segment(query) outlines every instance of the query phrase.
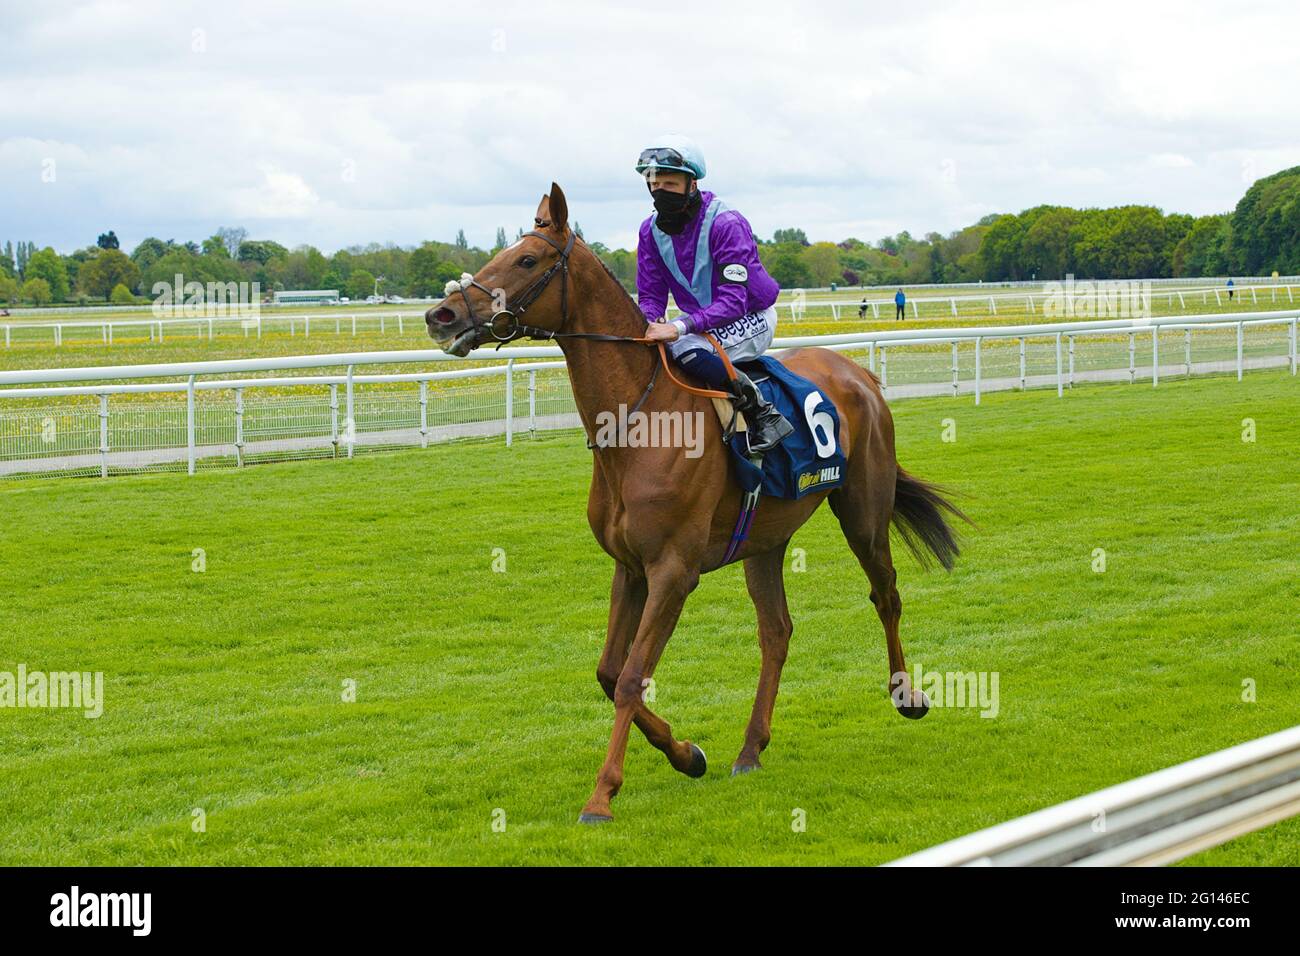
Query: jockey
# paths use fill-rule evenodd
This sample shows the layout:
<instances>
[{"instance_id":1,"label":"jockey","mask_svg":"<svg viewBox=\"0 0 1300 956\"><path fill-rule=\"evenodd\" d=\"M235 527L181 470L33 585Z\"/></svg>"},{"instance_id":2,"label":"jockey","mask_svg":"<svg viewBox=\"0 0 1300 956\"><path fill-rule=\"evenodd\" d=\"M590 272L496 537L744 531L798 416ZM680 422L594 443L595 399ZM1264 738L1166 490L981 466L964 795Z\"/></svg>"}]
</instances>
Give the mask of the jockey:
<instances>
[{"instance_id":1,"label":"jockey","mask_svg":"<svg viewBox=\"0 0 1300 956\"><path fill-rule=\"evenodd\" d=\"M777 318L775 303L780 289L760 262L749 221L709 192L701 192L696 183L707 173L703 154L690 138L666 134L641 153L635 169L645 177L656 211L641 224L637 253L638 303L648 322L647 338L665 342L672 358L684 370L710 386L727 391L747 423L750 452L760 453L775 446L794 430L790 423L766 400L755 384L737 367L735 382L729 379L725 366L704 334L711 331L733 363L757 359L772 343ZM669 293L685 314L671 322L664 321Z\"/></svg>"}]
</instances>

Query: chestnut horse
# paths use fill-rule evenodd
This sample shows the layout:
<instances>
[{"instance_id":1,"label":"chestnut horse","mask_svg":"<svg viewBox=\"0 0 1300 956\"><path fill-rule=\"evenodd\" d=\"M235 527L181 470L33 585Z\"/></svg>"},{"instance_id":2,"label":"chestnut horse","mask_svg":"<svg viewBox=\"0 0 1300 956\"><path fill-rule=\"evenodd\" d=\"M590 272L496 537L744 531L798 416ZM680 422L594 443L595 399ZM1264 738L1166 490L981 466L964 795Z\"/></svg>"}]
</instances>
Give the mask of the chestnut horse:
<instances>
[{"instance_id":1,"label":"chestnut horse","mask_svg":"<svg viewBox=\"0 0 1300 956\"><path fill-rule=\"evenodd\" d=\"M489 339L555 338L564 352L578 413L590 440L597 432L597 416L625 408L699 415L693 420L711 423L702 454L689 458L680 447L595 447L587 517L598 543L615 560L605 647L597 668L597 680L614 705L614 724L606 756L580 821L612 820L610 801L622 787L624 757L632 723L683 774L700 778L708 766L703 751L688 740L676 740L668 723L649 708L642 696L699 576L722 566L741 503L741 493L711 400L668 382L658 366L663 354L641 343L647 319L602 262L570 231L565 195L555 183L536 211L535 230L502 251L425 315L430 335L452 354L463 355ZM885 630L894 706L905 718L922 718L930 706L927 697L909 684L899 633L901 607L890 549L891 522L924 564L929 552L949 569L959 550L944 512L963 517L935 488L904 472L896 461L892 417L873 374L835 351L807 348L782 352L780 360L794 372L812 381L839 411L839 442L848 462L841 487L792 500L764 496L736 558L743 561L747 588L757 613L761 668L754 705L732 774L755 770L770 738L771 717L792 628L783 583L784 556L791 537L827 497L848 542L870 581L870 596Z\"/></svg>"}]
</instances>

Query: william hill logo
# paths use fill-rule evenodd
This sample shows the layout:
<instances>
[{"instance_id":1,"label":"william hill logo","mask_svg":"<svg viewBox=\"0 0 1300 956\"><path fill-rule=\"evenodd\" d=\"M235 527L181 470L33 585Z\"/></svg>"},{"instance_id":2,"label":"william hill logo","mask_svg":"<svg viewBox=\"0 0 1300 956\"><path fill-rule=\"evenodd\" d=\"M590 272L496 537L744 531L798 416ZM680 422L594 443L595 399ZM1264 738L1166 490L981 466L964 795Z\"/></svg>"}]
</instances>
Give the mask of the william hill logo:
<instances>
[{"instance_id":1,"label":"william hill logo","mask_svg":"<svg viewBox=\"0 0 1300 956\"><path fill-rule=\"evenodd\" d=\"M798 489L802 492L819 485L840 481L840 466L829 466L814 471L801 473L798 478Z\"/></svg>"}]
</instances>

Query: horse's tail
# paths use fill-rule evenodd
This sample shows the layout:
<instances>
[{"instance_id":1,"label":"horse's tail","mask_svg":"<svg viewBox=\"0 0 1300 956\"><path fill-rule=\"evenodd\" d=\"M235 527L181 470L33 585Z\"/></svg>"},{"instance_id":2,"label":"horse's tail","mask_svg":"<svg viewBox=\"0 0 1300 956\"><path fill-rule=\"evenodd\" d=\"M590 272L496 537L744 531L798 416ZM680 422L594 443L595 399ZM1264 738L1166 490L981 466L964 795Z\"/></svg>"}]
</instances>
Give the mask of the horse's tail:
<instances>
[{"instance_id":1,"label":"horse's tail","mask_svg":"<svg viewBox=\"0 0 1300 956\"><path fill-rule=\"evenodd\" d=\"M970 519L944 496L950 492L926 482L904 471L900 465L897 469L894 509L892 521L908 547L923 567L929 567L931 554L947 570L951 570L960 550L955 532L945 516L945 512L968 523Z\"/></svg>"}]
</instances>

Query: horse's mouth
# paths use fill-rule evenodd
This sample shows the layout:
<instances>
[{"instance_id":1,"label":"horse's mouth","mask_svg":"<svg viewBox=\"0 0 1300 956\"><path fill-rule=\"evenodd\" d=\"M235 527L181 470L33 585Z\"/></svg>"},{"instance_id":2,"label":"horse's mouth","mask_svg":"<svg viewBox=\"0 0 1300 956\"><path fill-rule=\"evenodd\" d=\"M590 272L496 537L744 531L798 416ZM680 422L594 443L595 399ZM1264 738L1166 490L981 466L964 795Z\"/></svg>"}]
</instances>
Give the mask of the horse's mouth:
<instances>
[{"instance_id":1,"label":"horse's mouth","mask_svg":"<svg viewBox=\"0 0 1300 956\"><path fill-rule=\"evenodd\" d=\"M458 357L466 357L475 346L477 329L470 327L457 334L450 344L444 347L444 351Z\"/></svg>"},{"instance_id":2,"label":"horse's mouth","mask_svg":"<svg viewBox=\"0 0 1300 956\"><path fill-rule=\"evenodd\" d=\"M449 354L459 357L464 357L476 346L477 329L469 319L456 316L451 309L444 307L436 307L426 312L427 333Z\"/></svg>"}]
</instances>

